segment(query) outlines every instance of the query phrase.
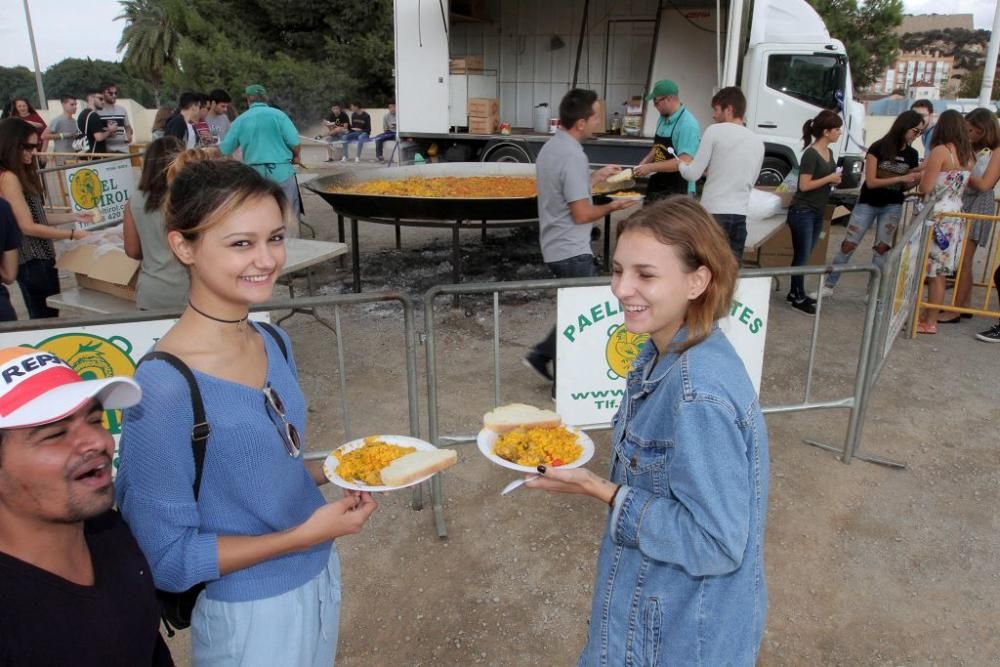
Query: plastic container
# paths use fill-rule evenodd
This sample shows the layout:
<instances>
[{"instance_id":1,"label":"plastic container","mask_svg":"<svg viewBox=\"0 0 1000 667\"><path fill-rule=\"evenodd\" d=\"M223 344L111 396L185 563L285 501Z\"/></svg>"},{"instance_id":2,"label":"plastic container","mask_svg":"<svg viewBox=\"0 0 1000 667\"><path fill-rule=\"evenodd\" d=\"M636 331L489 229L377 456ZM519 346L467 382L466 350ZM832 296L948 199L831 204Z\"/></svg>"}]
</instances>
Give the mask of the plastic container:
<instances>
[{"instance_id":1,"label":"plastic container","mask_svg":"<svg viewBox=\"0 0 1000 667\"><path fill-rule=\"evenodd\" d=\"M537 133L545 133L548 131L549 117L549 109L547 103L542 103L534 107L533 118L533 131Z\"/></svg>"},{"instance_id":2,"label":"plastic container","mask_svg":"<svg viewBox=\"0 0 1000 667\"><path fill-rule=\"evenodd\" d=\"M559 127L559 118L550 118L548 122L548 133L552 135L556 134Z\"/></svg>"}]
</instances>

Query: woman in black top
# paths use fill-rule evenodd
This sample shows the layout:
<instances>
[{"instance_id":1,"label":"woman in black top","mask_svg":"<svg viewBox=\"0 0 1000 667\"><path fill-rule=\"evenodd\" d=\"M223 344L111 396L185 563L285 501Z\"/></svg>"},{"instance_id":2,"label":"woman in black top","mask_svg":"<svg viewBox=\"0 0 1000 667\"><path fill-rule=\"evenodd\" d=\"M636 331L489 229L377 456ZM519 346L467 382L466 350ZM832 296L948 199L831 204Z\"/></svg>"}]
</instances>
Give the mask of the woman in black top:
<instances>
[{"instance_id":1,"label":"woman in black top","mask_svg":"<svg viewBox=\"0 0 1000 667\"><path fill-rule=\"evenodd\" d=\"M793 267L805 265L822 233L824 211L832 186L839 184L842 178L836 168L836 160L829 146L837 142L841 134L842 120L836 113L824 109L814 119L807 120L803 127L803 142L805 150L800 161L798 187L789 209L786 222L790 228L793 246ZM810 315L815 315L815 301L805 294L803 276L792 276L790 290L786 298L794 309Z\"/></svg>"},{"instance_id":2,"label":"woman in black top","mask_svg":"<svg viewBox=\"0 0 1000 667\"><path fill-rule=\"evenodd\" d=\"M92 213L47 213L45 209L41 181L34 158L40 146L40 138L35 128L20 118L11 118L0 121L0 196L9 202L23 237L20 253L17 280L30 318L58 317L58 310L47 307L46 298L60 292L53 240L76 240L88 235L85 230L68 227L59 228L54 225L71 225L75 222L89 224L92 220Z\"/></svg>"},{"instance_id":3,"label":"woman in black top","mask_svg":"<svg viewBox=\"0 0 1000 667\"><path fill-rule=\"evenodd\" d=\"M897 117L887 134L870 146L865 161L865 177L858 200L852 212L840 251L833 261L834 265L847 264L870 227L876 225L875 241L873 248L873 263L881 268L885 254L891 250L895 232L900 220L905 192L921 180L918 153L909 144L920 135L924 117L912 110L904 112ZM827 276L823 289L825 297L831 294L840 277L841 273L832 273Z\"/></svg>"}]
</instances>

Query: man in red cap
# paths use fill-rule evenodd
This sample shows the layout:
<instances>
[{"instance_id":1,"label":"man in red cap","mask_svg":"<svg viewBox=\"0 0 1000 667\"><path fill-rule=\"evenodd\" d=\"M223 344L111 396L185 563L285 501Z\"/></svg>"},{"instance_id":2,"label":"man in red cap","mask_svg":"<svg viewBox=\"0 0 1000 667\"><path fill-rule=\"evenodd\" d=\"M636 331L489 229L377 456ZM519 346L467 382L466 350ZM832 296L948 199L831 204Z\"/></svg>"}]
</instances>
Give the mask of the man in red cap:
<instances>
[{"instance_id":1,"label":"man in red cap","mask_svg":"<svg viewBox=\"0 0 1000 667\"><path fill-rule=\"evenodd\" d=\"M159 609L148 564L123 520L113 511L112 466L114 439L102 424L103 410L125 408L140 402L141 390L132 379L121 377L84 381L65 361L47 351L21 347L0 349L0 601L0 665L173 665L169 652L159 633Z\"/></svg>"}]
</instances>

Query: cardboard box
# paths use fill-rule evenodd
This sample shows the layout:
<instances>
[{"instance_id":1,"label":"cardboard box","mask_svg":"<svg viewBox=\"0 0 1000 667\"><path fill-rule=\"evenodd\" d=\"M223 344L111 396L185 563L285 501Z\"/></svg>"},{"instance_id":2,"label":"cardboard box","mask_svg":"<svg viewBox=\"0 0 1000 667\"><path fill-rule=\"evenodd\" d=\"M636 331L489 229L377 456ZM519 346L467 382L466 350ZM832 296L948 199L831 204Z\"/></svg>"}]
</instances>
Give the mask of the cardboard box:
<instances>
[{"instance_id":1,"label":"cardboard box","mask_svg":"<svg viewBox=\"0 0 1000 667\"><path fill-rule=\"evenodd\" d=\"M498 98L467 98L467 113L469 117L484 118L499 117L499 102Z\"/></svg>"},{"instance_id":2,"label":"cardboard box","mask_svg":"<svg viewBox=\"0 0 1000 667\"><path fill-rule=\"evenodd\" d=\"M603 133L607 132L607 120L608 118L606 101L603 99L599 99L595 102L598 106L599 122L599 126L597 130L598 133Z\"/></svg>"},{"instance_id":3,"label":"cardboard box","mask_svg":"<svg viewBox=\"0 0 1000 667\"><path fill-rule=\"evenodd\" d=\"M470 116L468 119L468 131L472 134L492 134L496 132L499 126L499 120L498 116L494 116L483 118Z\"/></svg>"},{"instance_id":4,"label":"cardboard box","mask_svg":"<svg viewBox=\"0 0 1000 667\"><path fill-rule=\"evenodd\" d=\"M449 59L449 69L451 74L461 74L475 72L481 72L483 69L483 55L465 55Z\"/></svg>"},{"instance_id":5,"label":"cardboard box","mask_svg":"<svg viewBox=\"0 0 1000 667\"><path fill-rule=\"evenodd\" d=\"M75 273L78 287L90 289L133 301L136 299L136 284L141 262L129 258L122 248L109 245L98 246L91 244L81 244L64 253L58 257L56 265L59 269Z\"/></svg>"},{"instance_id":6,"label":"cardboard box","mask_svg":"<svg viewBox=\"0 0 1000 667\"><path fill-rule=\"evenodd\" d=\"M760 247L759 261L759 267L783 267L791 265L793 256L791 233L787 224L782 224L779 230ZM822 232L813 252L808 260L807 265L826 265L831 223L834 210L834 206L827 206L825 210Z\"/></svg>"}]
</instances>

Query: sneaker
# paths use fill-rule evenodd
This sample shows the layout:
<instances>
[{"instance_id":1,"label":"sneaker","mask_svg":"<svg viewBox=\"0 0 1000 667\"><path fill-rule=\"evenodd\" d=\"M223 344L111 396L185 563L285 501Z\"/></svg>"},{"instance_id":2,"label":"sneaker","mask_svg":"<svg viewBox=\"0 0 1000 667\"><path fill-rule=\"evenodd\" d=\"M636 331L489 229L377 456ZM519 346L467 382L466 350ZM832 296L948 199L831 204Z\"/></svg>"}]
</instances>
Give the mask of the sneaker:
<instances>
[{"instance_id":1,"label":"sneaker","mask_svg":"<svg viewBox=\"0 0 1000 667\"><path fill-rule=\"evenodd\" d=\"M341 158L340 162L347 162L348 158L347 159L346 155Z\"/></svg>"},{"instance_id":2,"label":"sneaker","mask_svg":"<svg viewBox=\"0 0 1000 667\"><path fill-rule=\"evenodd\" d=\"M804 297L799 299L791 301L790 304L793 309L808 315L814 316L816 312L815 303L807 297Z\"/></svg>"},{"instance_id":3,"label":"sneaker","mask_svg":"<svg viewBox=\"0 0 1000 667\"><path fill-rule=\"evenodd\" d=\"M526 355L522 360L522 364L526 367L533 370L549 382L554 382L554 377L552 373L549 369L550 360L546 359L541 355L533 351Z\"/></svg>"},{"instance_id":4,"label":"sneaker","mask_svg":"<svg viewBox=\"0 0 1000 667\"><path fill-rule=\"evenodd\" d=\"M380 163L385 161L383 156L379 155L380 156L376 156L377 161L380 162Z\"/></svg>"},{"instance_id":5,"label":"sneaker","mask_svg":"<svg viewBox=\"0 0 1000 667\"><path fill-rule=\"evenodd\" d=\"M981 341L991 343L1000 343L1000 321L996 325L985 331L975 334L975 338Z\"/></svg>"},{"instance_id":6,"label":"sneaker","mask_svg":"<svg viewBox=\"0 0 1000 667\"><path fill-rule=\"evenodd\" d=\"M357 156L354 160L355 163L359 163L360 162L360 158L358 157Z\"/></svg>"},{"instance_id":7,"label":"sneaker","mask_svg":"<svg viewBox=\"0 0 1000 667\"><path fill-rule=\"evenodd\" d=\"M822 294L823 298L831 297L834 292L834 288L830 286L825 285L819 290L810 292L808 295L811 299L815 300L819 298L819 292L823 293Z\"/></svg>"},{"instance_id":8,"label":"sneaker","mask_svg":"<svg viewBox=\"0 0 1000 667\"><path fill-rule=\"evenodd\" d=\"M336 160L334 158L330 157L325 160L325 162L335 162Z\"/></svg>"}]
</instances>

